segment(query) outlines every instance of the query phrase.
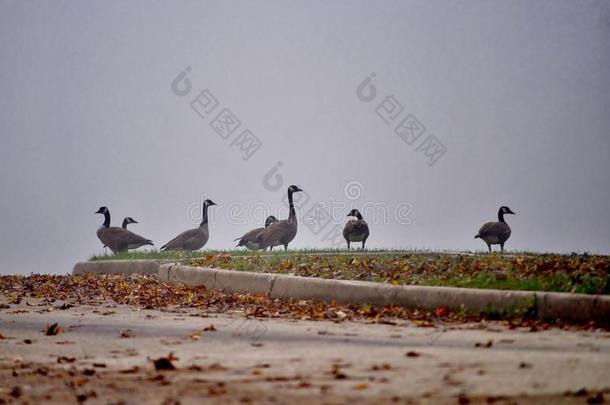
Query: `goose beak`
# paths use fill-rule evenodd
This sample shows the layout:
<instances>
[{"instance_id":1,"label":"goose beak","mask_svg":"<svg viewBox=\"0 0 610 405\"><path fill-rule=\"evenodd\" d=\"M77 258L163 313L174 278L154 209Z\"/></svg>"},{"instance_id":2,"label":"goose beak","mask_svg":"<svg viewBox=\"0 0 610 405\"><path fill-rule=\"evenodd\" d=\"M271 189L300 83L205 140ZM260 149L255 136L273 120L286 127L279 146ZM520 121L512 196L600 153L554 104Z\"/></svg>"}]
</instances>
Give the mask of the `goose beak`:
<instances>
[{"instance_id":1,"label":"goose beak","mask_svg":"<svg viewBox=\"0 0 610 405\"><path fill-rule=\"evenodd\" d=\"M297 186L295 191L297 192L301 192L304 191L300 188L298 187Z\"/></svg>"},{"instance_id":2,"label":"goose beak","mask_svg":"<svg viewBox=\"0 0 610 405\"><path fill-rule=\"evenodd\" d=\"M516 213L511 210L509 210L508 214L511 214L516 215Z\"/></svg>"}]
</instances>

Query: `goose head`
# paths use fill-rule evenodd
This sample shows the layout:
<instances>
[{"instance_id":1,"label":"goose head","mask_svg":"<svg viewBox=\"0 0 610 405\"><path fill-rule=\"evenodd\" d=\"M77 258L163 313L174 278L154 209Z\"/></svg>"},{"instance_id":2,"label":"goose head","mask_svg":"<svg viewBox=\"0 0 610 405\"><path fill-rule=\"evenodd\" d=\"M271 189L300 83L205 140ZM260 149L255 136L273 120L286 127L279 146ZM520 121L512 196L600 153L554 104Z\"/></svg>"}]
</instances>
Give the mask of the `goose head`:
<instances>
[{"instance_id":1,"label":"goose head","mask_svg":"<svg viewBox=\"0 0 610 405\"><path fill-rule=\"evenodd\" d=\"M274 216L268 216L265 222L265 228L273 223L279 222L277 218Z\"/></svg>"},{"instance_id":2,"label":"goose head","mask_svg":"<svg viewBox=\"0 0 610 405\"><path fill-rule=\"evenodd\" d=\"M108 207L102 206L94 213L97 214L101 214L105 215L109 213Z\"/></svg>"},{"instance_id":3,"label":"goose head","mask_svg":"<svg viewBox=\"0 0 610 405\"><path fill-rule=\"evenodd\" d=\"M500 206L500 212L503 214L511 214L516 215L510 208L506 206L502 206L501 208Z\"/></svg>"},{"instance_id":4,"label":"goose head","mask_svg":"<svg viewBox=\"0 0 610 405\"><path fill-rule=\"evenodd\" d=\"M292 193L296 192L300 192L304 191L297 186L295 185L290 185L288 188L288 193L292 194Z\"/></svg>"},{"instance_id":5,"label":"goose head","mask_svg":"<svg viewBox=\"0 0 610 405\"><path fill-rule=\"evenodd\" d=\"M206 199L203 204L206 207L217 205L216 203L209 199Z\"/></svg>"},{"instance_id":6,"label":"goose head","mask_svg":"<svg viewBox=\"0 0 610 405\"><path fill-rule=\"evenodd\" d=\"M350 216L358 217L357 218L361 219L362 217L358 209L353 209L347 214L348 218Z\"/></svg>"},{"instance_id":7,"label":"goose head","mask_svg":"<svg viewBox=\"0 0 610 405\"><path fill-rule=\"evenodd\" d=\"M137 224L138 222L131 217L126 217L124 220L125 224Z\"/></svg>"}]
</instances>

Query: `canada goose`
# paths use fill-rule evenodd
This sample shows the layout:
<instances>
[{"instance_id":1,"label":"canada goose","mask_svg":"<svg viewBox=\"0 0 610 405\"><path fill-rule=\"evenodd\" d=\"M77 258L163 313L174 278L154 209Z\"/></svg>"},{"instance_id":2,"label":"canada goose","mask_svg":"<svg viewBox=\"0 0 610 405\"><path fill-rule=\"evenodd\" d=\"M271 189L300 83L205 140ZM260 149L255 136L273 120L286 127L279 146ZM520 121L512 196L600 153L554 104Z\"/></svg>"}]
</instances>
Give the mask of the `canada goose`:
<instances>
[{"instance_id":1,"label":"canada goose","mask_svg":"<svg viewBox=\"0 0 610 405\"><path fill-rule=\"evenodd\" d=\"M244 246L251 250L257 250L263 248L260 243L256 242L260 232L270 225L279 221L277 219L275 216L269 216L265 222L265 227L261 227L250 231L245 234L240 238L235 239L235 241L240 240L236 247Z\"/></svg>"},{"instance_id":2,"label":"canada goose","mask_svg":"<svg viewBox=\"0 0 610 405\"><path fill-rule=\"evenodd\" d=\"M107 207L101 206L95 213L104 215L104 223L97 231L97 235L101 242L110 249L114 253L131 249L135 249L147 245L153 245L152 241L123 228L115 227L110 227L110 213Z\"/></svg>"},{"instance_id":3,"label":"canada goose","mask_svg":"<svg viewBox=\"0 0 610 405\"><path fill-rule=\"evenodd\" d=\"M288 197L290 210L288 219L279 221L269 225L259 233L256 242L264 249L269 246L271 251L274 246L283 245L287 251L288 244L295 238L297 231L297 220L293 202L293 193L304 191L295 185L288 186Z\"/></svg>"},{"instance_id":4,"label":"canada goose","mask_svg":"<svg viewBox=\"0 0 610 405\"><path fill-rule=\"evenodd\" d=\"M172 251L178 250L193 251L200 249L206 244L209 238L208 221L208 207L216 205L212 200L207 199L203 202L202 217L202 221L199 227L182 232L176 237L161 247L161 250Z\"/></svg>"},{"instance_id":5,"label":"canada goose","mask_svg":"<svg viewBox=\"0 0 610 405\"><path fill-rule=\"evenodd\" d=\"M127 229L127 225L130 224L137 224L138 222L131 217L125 217L123 221L122 226L123 229Z\"/></svg>"},{"instance_id":6,"label":"canada goose","mask_svg":"<svg viewBox=\"0 0 610 405\"><path fill-rule=\"evenodd\" d=\"M125 217L122 223L122 229L127 229L127 225L130 224L135 223L139 223L136 221L131 217ZM108 246L104 245L104 249L105 248Z\"/></svg>"},{"instance_id":7,"label":"canada goose","mask_svg":"<svg viewBox=\"0 0 610 405\"><path fill-rule=\"evenodd\" d=\"M343 235L347 243L348 250L350 248L350 242L362 242L362 249L364 249L366 241L369 235L369 231L368 224L364 221L362 216L357 209L352 209L346 216L353 216L357 218L348 221L345 226L343 231Z\"/></svg>"},{"instance_id":8,"label":"canada goose","mask_svg":"<svg viewBox=\"0 0 610 405\"><path fill-rule=\"evenodd\" d=\"M474 238L480 238L486 242L490 253L491 251L491 245L499 244L503 253L504 244L509 238L511 234L511 227L505 222L504 217L505 214L515 214L508 206L501 206L498 212L498 222L487 222L481 227L478 233Z\"/></svg>"}]
</instances>

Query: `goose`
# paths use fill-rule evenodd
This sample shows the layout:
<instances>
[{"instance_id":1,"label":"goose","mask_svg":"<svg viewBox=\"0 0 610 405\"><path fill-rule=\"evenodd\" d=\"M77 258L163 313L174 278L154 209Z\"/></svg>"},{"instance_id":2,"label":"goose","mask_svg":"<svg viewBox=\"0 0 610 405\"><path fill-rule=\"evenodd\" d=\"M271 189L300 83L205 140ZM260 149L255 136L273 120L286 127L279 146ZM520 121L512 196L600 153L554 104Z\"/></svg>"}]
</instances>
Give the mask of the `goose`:
<instances>
[{"instance_id":1,"label":"goose","mask_svg":"<svg viewBox=\"0 0 610 405\"><path fill-rule=\"evenodd\" d=\"M199 227L185 231L181 233L173 239L161 247L161 251L175 251L179 250L190 251L194 251L202 248L207 242L209 238L208 219L208 207L216 205L212 200L207 199L203 202L202 217L202 221Z\"/></svg>"},{"instance_id":2,"label":"goose","mask_svg":"<svg viewBox=\"0 0 610 405\"><path fill-rule=\"evenodd\" d=\"M279 221L269 225L260 232L256 240L263 250L270 246L270 251L275 246L283 245L286 251L289 244L294 238L297 232L297 220L293 202L293 193L304 191L295 185L290 185L288 188L288 197L290 210L288 219Z\"/></svg>"},{"instance_id":3,"label":"goose","mask_svg":"<svg viewBox=\"0 0 610 405\"><path fill-rule=\"evenodd\" d=\"M122 223L122 229L127 229L127 225L130 224L135 223L139 223L131 217L125 217ZM104 245L104 249L105 248L108 246Z\"/></svg>"},{"instance_id":4,"label":"goose","mask_svg":"<svg viewBox=\"0 0 610 405\"><path fill-rule=\"evenodd\" d=\"M274 216L270 216L266 219L264 227L257 228L248 232L241 237L234 240L239 242L236 247L244 246L251 250L257 250L263 248L257 241L260 232L272 224L278 222L277 218Z\"/></svg>"},{"instance_id":5,"label":"goose","mask_svg":"<svg viewBox=\"0 0 610 405\"><path fill-rule=\"evenodd\" d=\"M503 253L504 244L509 238L511 234L511 227L505 222L504 217L505 214L511 214L516 215L508 206L501 206L498 212L498 222L487 222L481 227L478 233L474 238L481 238L487 245L490 253L492 250L491 245L499 244Z\"/></svg>"},{"instance_id":6,"label":"goose","mask_svg":"<svg viewBox=\"0 0 610 405\"><path fill-rule=\"evenodd\" d=\"M123 221L122 226L123 229L127 229L127 225L130 224L137 224L138 222L131 217L125 217Z\"/></svg>"},{"instance_id":7,"label":"goose","mask_svg":"<svg viewBox=\"0 0 610 405\"><path fill-rule=\"evenodd\" d=\"M353 216L357 218L348 221L345 226L343 231L343 235L347 243L348 250L350 247L350 242L362 242L362 249L366 248L365 247L365 243L369 235L369 231L368 224L364 221L362 216L360 212L356 209L352 209L347 215L348 217Z\"/></svg>"},{"instance_id":8,"label":"goose","mask_svg":"<svg viewBox=\"0 0 610 405\"><path fill-rule=\"evenodd\" d=\"M95 213L104 215L104 223L97 231L97 235L101 242L110 249L114 253L131 249L136 249L142 246L149 245L153 245L152 241L123 228L115 227L110 227L110 213L107 207L101 206Z\"/></svg>"}]
</instances>

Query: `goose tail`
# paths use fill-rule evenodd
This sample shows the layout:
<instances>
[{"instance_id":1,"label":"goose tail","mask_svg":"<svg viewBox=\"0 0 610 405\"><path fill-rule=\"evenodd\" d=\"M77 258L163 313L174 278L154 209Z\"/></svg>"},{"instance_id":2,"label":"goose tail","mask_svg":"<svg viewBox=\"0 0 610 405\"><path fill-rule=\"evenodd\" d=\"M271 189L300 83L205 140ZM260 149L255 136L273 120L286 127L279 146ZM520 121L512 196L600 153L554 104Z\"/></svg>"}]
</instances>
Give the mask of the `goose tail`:
<instances>
[{"instance_id":1,"label":"goose tail","mask_svg":"<svg viewBox=\"0 0 610 405\"><path fill-rule=\"evenodd\" d=\"M474 236L474 239L480 238L480 237L478 234Z\"/></svg>"}]
</instances>

